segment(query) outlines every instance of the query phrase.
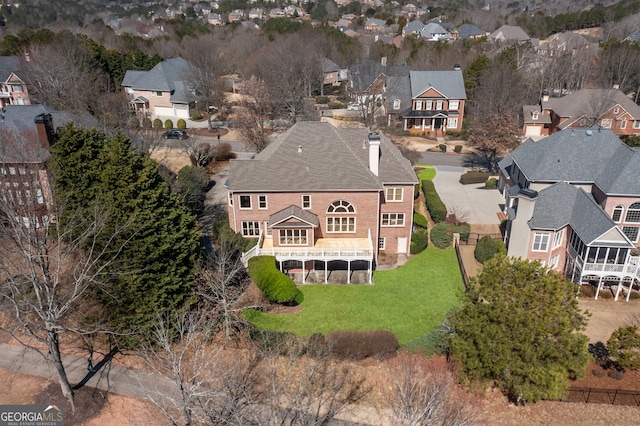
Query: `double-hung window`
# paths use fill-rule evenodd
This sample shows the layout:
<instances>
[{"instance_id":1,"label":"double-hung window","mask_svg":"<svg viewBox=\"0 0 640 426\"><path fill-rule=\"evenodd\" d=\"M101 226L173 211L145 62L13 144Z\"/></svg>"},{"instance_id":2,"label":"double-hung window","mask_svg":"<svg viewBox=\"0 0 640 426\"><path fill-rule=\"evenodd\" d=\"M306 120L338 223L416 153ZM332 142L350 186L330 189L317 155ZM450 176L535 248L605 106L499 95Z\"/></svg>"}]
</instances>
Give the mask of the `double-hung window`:
<instances>
[{"instance_id":1,"label":"double-hung window","mask_svg":"<svg viewBox=\"0 0 640 426\"><path fill-rule=\"evenodd\" d=\"M532 250L535 251L546 252L548 248L549 238L549 234L547 233L540 233L536 232L534 235L533 241L533 245Z\"/></svg>"}]
</instances>

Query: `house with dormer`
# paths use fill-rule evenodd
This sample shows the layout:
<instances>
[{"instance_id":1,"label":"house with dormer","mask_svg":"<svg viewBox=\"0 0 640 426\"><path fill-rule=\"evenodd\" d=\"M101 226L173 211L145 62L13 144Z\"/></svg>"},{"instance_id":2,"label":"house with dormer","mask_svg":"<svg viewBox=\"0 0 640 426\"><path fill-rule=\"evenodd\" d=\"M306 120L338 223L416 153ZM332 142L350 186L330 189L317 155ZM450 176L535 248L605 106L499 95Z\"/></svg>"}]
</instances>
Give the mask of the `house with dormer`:
<instances>
[{"instance_id":1,"label":"house with dormer","mask_svg":"<svg viewBox=\"0 0 640 426\"><path fill-rule=\"evenodd\" d=\"M176 57L164 60L148 71L127 70L122 83L133 111L140 118L160 119L165 120L189 119L191 115L191 110L195 105L195 95L188 80L190 65L184 58Z\"/></svg>"},{"instance_id":2,"label":"house with dormer","mask_svg":"<svg viewBox=\"0 0 640 426\"><path fill-rule=\"evenodd\" d=\"M528 139L499 163L500 172L499 187L504 196L507 219L505 237L509 256L538 261L579 284L592 284L596 286L596 299L600 291L610 288L616 300L623 294L628 300L633 287L638 285L640 277L640 183L635 172L640 171L640 150L627 146L611 130L594 126L589 128L567 128L540 140Z\"/></svg>"},{"instance_id":3,"label":"house with dormer","mask_svg":"<svg viewBox=\"0 0 640 426\"><path fill-rule=\"evenodd\" d=\"M462 123L464 116L464 104L466 100L466 94L462 72L459 67L453 70L423 71L411 71L409 75L411 94L411 109L402 116L404 123L404 129L414 134L431 134L435 136L443 136L447 130L460 131L462 127Z\"/></svg>"},{"instance_id":4,"label":"house with dormer","mask_svg":"<svg viewBox=\"0 0 640 426\"><path fill-rule=\"evenodd\" d=\"M585 89L560 97L555 98L543 91L539 105L524 105L523 110L523 133L527 136L546 136L566 128L577 128L588 127L596 124L622 137L632 135L640 135L640 107L617 88L611 89Z\"/></svg>"},{"instance_id":5,"label":"house with dormer","mask_svg":"<svg viewBox=\"0 0 640 426\"><path fill-rule=\"evenodd\" d=\"M232 160L229 167L228 188L228 214L230 228L248 238L258 239L256 246L244 255L244 261L255 255L274 255L280 268L289 272L294 272L301 282L330 282L331 271L338 269L347 270L350 283L351 272L358 270L365 272L365 282L370 282L373 268L381 254L405 254L409 252L413 217L413 191L417 180L411 164L384 134L372 133L362 128L337 128L329 123L315 122L298 122L250 160Z\"/></svg>"}]
</instances>

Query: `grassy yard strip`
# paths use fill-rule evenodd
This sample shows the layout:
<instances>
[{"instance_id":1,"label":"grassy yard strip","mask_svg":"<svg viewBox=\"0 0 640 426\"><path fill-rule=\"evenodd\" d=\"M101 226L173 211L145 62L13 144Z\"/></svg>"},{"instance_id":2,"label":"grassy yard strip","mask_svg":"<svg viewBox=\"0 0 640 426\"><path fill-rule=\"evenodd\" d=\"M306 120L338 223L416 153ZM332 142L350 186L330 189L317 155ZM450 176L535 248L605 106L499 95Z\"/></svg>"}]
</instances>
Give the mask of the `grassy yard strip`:
<instances>
[{"instance_id":1,"label":"grassy yard strip","mask_svg":"<svg viewBox=\"0 0 640 426\"><path fill-rule=\"evenodd\" d=\"M303 336L308 336L314 333L326 334L332 331L385 329L394 332L402 345L429 332L437 326L452 307L459 306L464 288L454 249L440 250L434 247L430 247L413 258L402 267L387 271L376 271L374 275L375 285L304 285L299 287L304 296L300 312L296 314L268 314L252 310L246 311L245 316L259 328L277 331L288 331Z\"/></svg>"},{"instance_id":2,"label":"grassy yard strip","mask_svg":"<svg viewBox=\"0 0 640 426\"><path fill-rule=\"evenodd\" d=\"M436 173L436 169L433 165L429 164L417 164L413 166L415 167L413 168L423 168L425 169L418 171L417 176L419 181L426 180L431 180L435 177Z\"/></svg>"}]
</instances>

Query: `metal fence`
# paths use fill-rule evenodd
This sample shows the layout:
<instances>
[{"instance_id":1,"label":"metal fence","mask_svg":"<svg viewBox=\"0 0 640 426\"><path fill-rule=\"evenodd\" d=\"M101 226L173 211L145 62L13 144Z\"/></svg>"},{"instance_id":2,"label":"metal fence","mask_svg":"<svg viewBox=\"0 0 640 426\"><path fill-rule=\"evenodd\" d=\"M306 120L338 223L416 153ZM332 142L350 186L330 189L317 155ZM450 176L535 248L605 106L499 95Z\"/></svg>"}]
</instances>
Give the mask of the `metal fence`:
<instances>
[{"instance_id":1,"label":"metal fence","mask_svg":"<svg viewBox=\"0 0 640 426\"><path fill-rule=\"evenodd\" d=\"M640 406L640 391L633 390L613 389L597 388L575 387L570 387L567 395L559 401L568 402L591 403L617 405Z\"/></svg>"},{"instance_id":2,"label":"metal fence","mask_svg":"<svg viewBox=\"0 0 640 426\"><path fill-rule=\"evenodd\" d=\"M466 241L462 240L461 239L460 244L465 245L477 245L477 242L482 238L486 236L490 236L493 240L500 241L502 240L502 235L498 233L494 234L486 234L474 233L470 233Z\"/></svg>"}]
</instances>

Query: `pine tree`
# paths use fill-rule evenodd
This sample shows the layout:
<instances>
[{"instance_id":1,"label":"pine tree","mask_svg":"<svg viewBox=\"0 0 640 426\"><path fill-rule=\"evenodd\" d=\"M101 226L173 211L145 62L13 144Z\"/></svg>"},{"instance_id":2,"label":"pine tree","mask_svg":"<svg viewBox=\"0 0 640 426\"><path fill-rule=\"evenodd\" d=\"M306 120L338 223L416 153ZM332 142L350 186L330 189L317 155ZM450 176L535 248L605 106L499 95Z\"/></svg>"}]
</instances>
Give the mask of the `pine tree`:
<instances>
[{"instance_id":1,"label":"pine tree","mask_svg":"<svg viewBox=\"0 0 640 426\"><path fill-rule=\"evenodd\" d=\"M507 395L516 401L535 401L562 397L566 391L568 384L567 379L584 375L589 356L587 350L587 337L580 333L586 325L586 318L577 305L575 284L546 269L538 262L510 258L500 255L485 263L483 272L474 280L467 294L464 306L454 315L453 322L455 331L450 340L452 355L461 365L467 378L473 381L496 380Z\"/></svg>"}]
</instances>

